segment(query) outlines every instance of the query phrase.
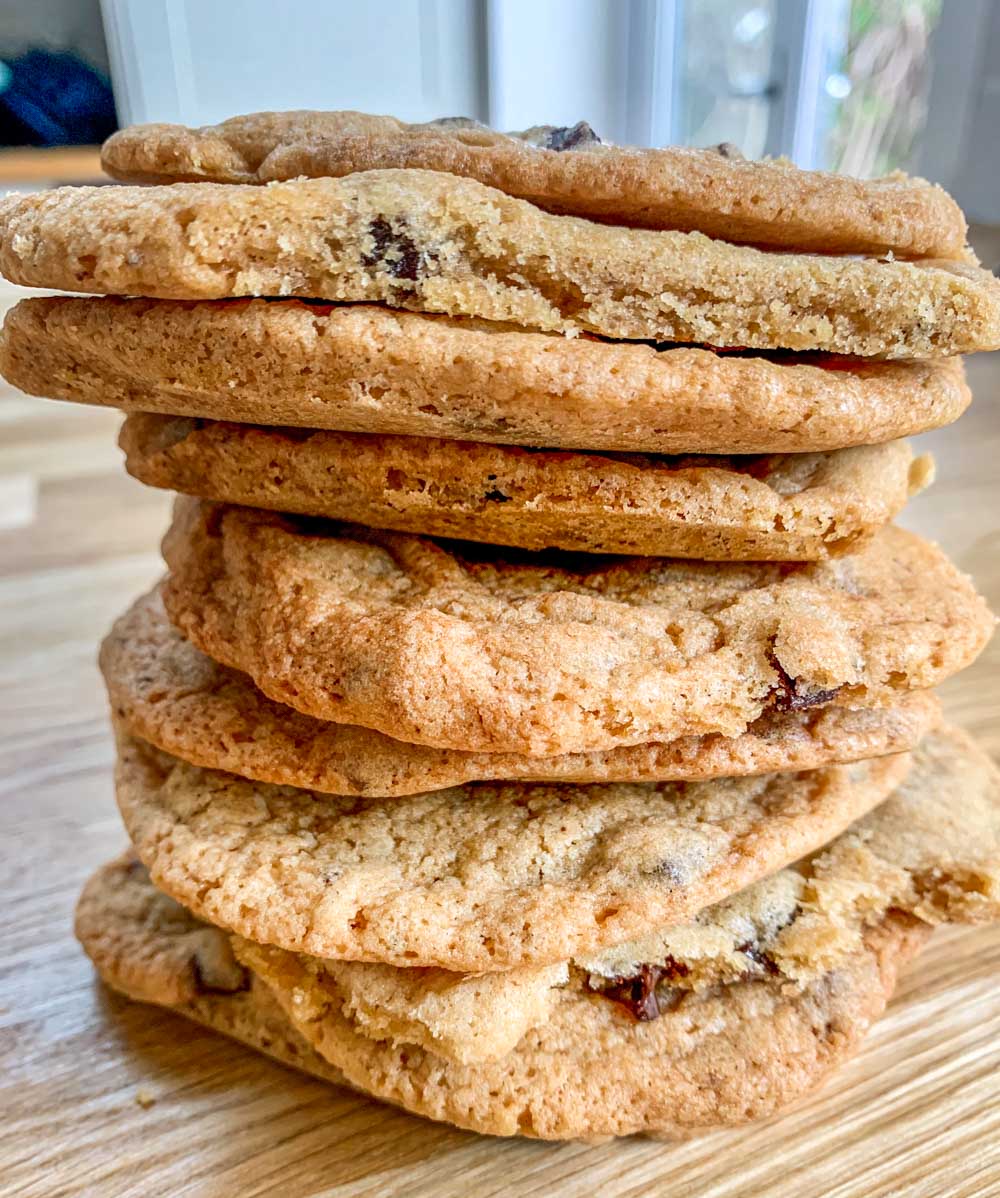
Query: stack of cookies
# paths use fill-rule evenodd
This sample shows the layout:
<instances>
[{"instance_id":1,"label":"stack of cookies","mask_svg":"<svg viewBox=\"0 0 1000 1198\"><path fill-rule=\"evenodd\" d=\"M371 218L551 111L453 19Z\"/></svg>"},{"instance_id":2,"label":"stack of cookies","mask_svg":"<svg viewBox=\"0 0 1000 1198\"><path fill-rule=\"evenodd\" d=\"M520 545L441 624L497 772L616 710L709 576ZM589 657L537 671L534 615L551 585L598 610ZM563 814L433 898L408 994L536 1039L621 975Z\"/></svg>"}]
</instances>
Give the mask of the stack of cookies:
<instances>
[{"instance_id":1,"label":"stack of cookies","mask_svg":"<svg viewBox=\"0 0 1000 1198\"><path fill-rule=\"evenodd\" d=\"M24 300L8 316L1 346L3 375L32 394L122 408L127 469L145 483L181 492L164 546L167 576L118 620L100 654L118 739L117 798L133 848L90 880L78 906L77 933L105 981L136 999L166 1005L292 1064L430 1117L487 1133L588 1139L641 1132L669 1136L765 1116L798 1096L854 1051L934 925L1000 918L1000 778L981 750L942 720L933 687L975 659L994 624L972 585L936 547L890 522L933 470L902 438L955 420L969 400L959 355L1000 345L1000 284L966 250L963 216L941 190L901 175L866 183L713 150L633 150L604 145L586 124L502 136L464 119L419 126L351 113L246 116L206 130L152 125L119 132L104 149L109 173L138 187L64 189L0 205L0 269L16 283L93 294Z\"/></svg>"}]
</instances>

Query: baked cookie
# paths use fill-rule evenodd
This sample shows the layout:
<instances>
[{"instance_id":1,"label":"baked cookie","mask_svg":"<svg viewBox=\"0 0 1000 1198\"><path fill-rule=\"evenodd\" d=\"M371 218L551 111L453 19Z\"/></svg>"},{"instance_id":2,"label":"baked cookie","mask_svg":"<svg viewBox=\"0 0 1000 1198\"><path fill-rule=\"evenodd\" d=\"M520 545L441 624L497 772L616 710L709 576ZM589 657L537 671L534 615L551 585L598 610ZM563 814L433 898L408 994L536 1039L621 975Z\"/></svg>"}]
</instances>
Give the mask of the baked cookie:
<instances>
[{"instance_id":1,"label":"baked cookie","mask_svg":"<svg viewBox=\"0 0 1000 1198\"><path fill-rule=\"evenodd\" d=\"M120 438L128 472L144 483L216 501L361 523L369 526L525 548L739 560L816 560L851 552L869 541L934 475L930 455L915 458L905 440L818 454L668 458L534 450L461 441L268 427L143 414L127 416Z\"/></svg>"},{"instance_id":2,"label":"baked cookie","mask_svg":"<svg viewBox=\"0 0 1000 1198\"><path fill-rule=\"evenodd\" d=\"M200 917L255 940L324 957L473 972L554 963L641 936L666 923L679 922L829 841L894 790L910 765L906 754L800 773L689 783L624 783L584 786L519 783L476 784L397 799L355 799L263 784L192 766L120 731L116 790L125 827L156 885Z\"/></svg>"},{"instance_id":3,"label":"baked cookie","mask_svg":"<svg viewBox=\"0 0 1000 1198\"><path fill-rule=\"evenodd\" d=\"M489 1134L588 1139L645 1132L670 1137L766 1117L814 1087L829 1071L853 1055L891 995L898 971L926 942L928 926L895 913L865 935L863 948L839 969L802 989L787 988L773 978L751 981L692 996L651 1023L637 1023L619 1005L589 994L558 1005L554 1021L525 1037L521 1047L498 1063L455 1066L415 1046L401 1050L358 1034L350 1018L310 994L308 1035L330 1051L348 1039L357 1042L351 1073L364 1076L375 1093L397 1092L400 1106ZM250 972L248 989L235 993L211 993L180 1004L159 983L161 962L177 962L178 908L170 903L161 921L141 914L158 901L150 881L134 874L131 902L120 900L129 865L125 859L99 870L85 887L77 916L77 933L105 983L139 1000L167 1006L317 1076L339 1082L341 1073L310 1048L259 977ZM269 979L282 997L301 959L288 954L286 969L271 968ZM495 1077L496 1095L485 1093Z\"/></svg>"},{"instance_id":4,"label":"baked cookie","mask_svg":"<svg viewBox=\"0 0 1000 1198\"><path fill-rule=\"evenodd\" d=\"M914 952L935 923L995 920L1000 912L1000 799L996 769L963 735L950 730L930 738L898 792L823 852L709 910L687 927L665 928L644 945L626 945L594 961L480 977L317 960L236 940L237 955L249 965L246 995L263 996L265 978L307 1040L344 1068L360 1087L424 1114L489 1133L567 1138L648 1131L673 1134L764 1115L791 1097L790 1083L804 1088L853 1047L887 995L887 974L862 968L878 945L883 966L899 961L884 954L888 944ZM126 858L100 871L85 888L77 920L78 934L106 980L136 997L171 1004L184 999L156 980L167 961L189 976L191 956L191 917L154 891L147 877ZM215 1010L230 1000L220 994L211 999ZM511 1046L509 1025L522 1031Z\"/></svg>"},{"instance_id":5,"label":"baked cookie","mask_svg":"<svg viewBox=\"0 0 1000 1198\"><path fill-rule=\"evenodd\" d=\"M620 1005L637 1021L655 1020L694 992L748 980L777 979L801 987L844 965L863 945L865 933L892 912L916 916L931 926L946 923L983 923L1000 918L1000 800L996 771L984 754L955 730L944 730L923 745L907 778L892 796L820 851L699 912L692 922L665 926L640 939L567 963L484 974L467 974L300 956L295 967L305 975L299 1012L311 1021L307 994L338 992L356 1034L397 1047L413 1044L457 1065L497 1060L514 1050L525 1034L548 1023L559 1003L589 992ZM264 976L286 964L287 952L236 939L237 956Z\"/></svg>"},{"instance_id":6,"label":"baked cookie","mask_svg":"<svg viewBox=\"0 0 1000 1198\"><path fill-rule=\"evenodd\" d=\"M918 262L763 251L690 233L624 229L551 214L481 184L437 171L367 171L340 179L297 180L261 189L222 184L181 184L148 188L66 188L0 200L0 270L14 283L65 290L189 300L255 296L287 296L338 301L382 301L392 306L502 321L537 330L754 348L808 350L893 358L945 356L1000 346L1000 280L969 261L926 260Z\"/></svg>"},{"instance_id":7,"label":"baked cookie","mask_svg":"<svg viewBox=\"0 0 1000 1198\"><path fill-rule=\"evenodd\" d=\"M809 769L909 750L938 722L941 708L933 692L907 692L892 708L860 710L832 707L766 714L735 738L711 735L552 758L465 752L403 743L370 729L319 721L266 698L244 675L219 665L183 639L168 621L157 590L137 601L116 623L102 645L100 661L115 719L130 733L190 763L267 782L344 795L392 797L487 780L588 782L696 780Z\"/></svg>"},{"instance_id":8,"label":"baked cookie","mask_svg":"<svg viewBox=\"0 0 1000 1198\"><path fill-rule=\"evenodd\" d=\"M234 959L228 934L195 918L188 911L153 887L146 870L130 851L98 870L85 884L76 908L74 932L105 983L133 1000L169 1007L186 1017L229 1036L282 1062L344 1087L349 1084L340 1072L312 1050L284 1015L267 986Z\"/></svg>"},{"instance_id":9,"label":"baked cookie","mask_svg":"<svg viewBox=\"0 0 1000 1198\"><path fill-rule=\"evenodd\" d=\"M989 638L994 620L972 586L933 545L891 526L855 555L820 563L709 563L657 558L604 558L494 549L210 504L181 497L163 547L170 571L163 594L168 613L185 637L217 661L249 674L267 696L321 719L370 727L401 740L447 748L545 757L709 734L737 736L762 715L835 703L847 707L889 706L906 690L930 688L971 661Z\"/></svg>"},{"instance_id":10,"label":"baked cookie","mask_svg":"<svg viewBox=\"0 0 1000 1198\"><path fill-rule=\"evenodd\" d=\"M170 124L136 125L117 132L103 145L102 166L112 177L128 182L158 183L184 181L255 183L391 168L425 168L474 179L551 211L644 228L694 230L731 241L825 252L879 254L891 252L900 257L958 257L963 251L967 226L959 208L941 188L898 172L883 178L864 181L830 173L799 170L787 161L749 161L732 147L639 149L606 143L583 121L571 127L542 126L504 135L466 118L450 118L418 124L355 112L295 111L241 115L217 125L193 129Z\"/></svg>"},{"instance_id":11,"label":"baked cookie","mask_svg":"<svg viewBox=\"0 0 1000 1198\"><path fill-rule=\"evenodd\" d=\"M646 983L640 976L623 1012L615 994L595 994L585 986L569 986L542 1022L526 1032L515 1049L496 1060L457 1063L401 1034L402 1044L383 1029L364 1029L350 1000L325 962L238 941L236 953L269 985L291 1021L323 1057L340 1066L354 1085L420 1114L491 1134L528 1134L555 1139L651 1132L670 1135L742 1120L773 1110L773 1087L784 1088L781 1102L817 1076L825 1048L856 1036L885 999L874 968L862 987L853 971L880 945L911 929L911 948L921 943L931 922L996 919L1000 913L1000 799L996 768L966 740L945 736L930 747L912 815L905 797L881 836L862 826L853 845L833 847L830 859L815 864L818 911L806 913L800 939L818 954L817 975L803 987L788 981L779 964L749 971L752 981L736 980L699 991L659 992L651 1008L640 999ZM843 956L816 942L826 936L839 940L846 906L854 918L853 951ZM933 795L939 782L950 791L947 805ZM916 927L907 906L921 912ZM821 960L832 957L839 963L825 968ZM956 810L970 822L963 831ZM940 829L946 845L934 844Z\"/></svg>"},{"instance_id":12,"label":"baked cookie","mask_svg":"<svg viewBox=\"0 0 1000 1198\"><path fill-rule=\"evenodd\" d=\"M138 411L256 423L567 448L655 453L740 453L822 451L901 438L957 419L971 399L960 359L889 362L818 355L719 353L703 348L616 343L515 330L500 324L397 311L374 305L327 305L258 300L193 304L112 297L39 297L21 301L7 313L0 339L0 370L10 383L30 393Z\"/></svg>"}]
</instances>

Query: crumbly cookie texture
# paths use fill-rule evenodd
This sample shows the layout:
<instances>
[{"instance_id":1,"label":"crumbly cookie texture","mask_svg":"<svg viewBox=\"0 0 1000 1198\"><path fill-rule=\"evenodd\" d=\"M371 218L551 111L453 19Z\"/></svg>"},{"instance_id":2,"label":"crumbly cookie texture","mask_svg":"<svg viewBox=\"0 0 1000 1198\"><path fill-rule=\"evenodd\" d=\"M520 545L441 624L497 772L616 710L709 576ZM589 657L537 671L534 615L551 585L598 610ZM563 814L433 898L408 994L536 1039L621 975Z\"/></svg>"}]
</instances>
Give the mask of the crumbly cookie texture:
<instances>
[{"instance_id":1,"label":"crumbly cookie texture","mask_svg":"<svg viewBox=\"0 0 1000 1198\"><path fill-rule=\"evenodd\" d=\"M338 176L375 169L420 167L471 178L549 210L611 222L652 228L696 230L731 241L840 253L893 253L905 257L961 255L967 229L959 206L940 188L898 172L869 182L823 172L801 171L786 161L749 161L731 147L642 149L605 144L585 121L569 127L540 126L520 133L497 133L474 121L454 117L415 125L352 111L251 113L200 129L166 124L132 126L115 134L103 145L102 166L115 178L129 182L208 181L251 184L303 176Z\"/></svg>"},{"instance_id":2,"label":"crumbly cookie texture","mask_svg":"<svg viewBox=\"0 0 1000 1198\"><path fill-rule=\"evenodd\" d=\"M926 941L927 926L894 914L866 935L863 949L840 970L793 994L773 979L747 982L691 998L653 1023L637 1024L616 1005L591 995L558 1006L551 1024L524 1037L523 1047L496 1063L456 1067L416 1047L403 1052L357 1033L338 993L319 1009L310 979L296 967L302 959L288 954L272 962L267 981L279 999L310 998L309 1014L323 1013L304 1030L332 1054L347 1039L356 1042L352 1073L367 1080L369 1090L411 1110L491 1134L586 1140L644 1132L675 1136L766 1116L808 1091L833 1067L850 1057L889 999L899 969ZM136 904L118 901L127 859L101 869L86 885L78 913L77 932L105 982L143 1001L161 1003L318 1076L336 1081L342 1075L305 1041L264 983L251 973L250 988L241 994L214 994L175 1008L169 991L134 986L149 963L174 957L172 917L162 922L132 914L137 905L156 901L149 879L134 880ZM130 987L120 984L123 971L131 980Z\"/></svg>"},{"instance_id":3,"label":"crumbly cookie texture","mask_svg":"<svg viewBox=\"0 0 1000 1198\"><path fill-rule=\"evenodd\" d=\"M835 703L849 707L889 706L906 690L930 688L974 659L990 635L994 620L968 580L932 544L890 526L860 553L822 563L705 563L659 558L601 558L498 550L204 503L182 496L163 546L170 572L163 593L168 614L184 635L215 660L248 673L268 696L318 718L370 727L402 740L443 747L544 757L709 734L739 735L763 714Z\"/></svg>"},{"instance_id":4,"label":"crumbly cookie texture","mask_svg":"<svg viewBox=\"0 0 1000 1198\"><path fill-rule=\"evenodd\" d=\"M75 913L75 934L104 982L133 1000L164 1006L287 1064L339 1085L349 1085L341 1072L316 1053L287 1020L267 986L235 960L227 933L196 919L184 908L154 888L145 869L130 850L97 871L84 885Z\"/></svg>"},{"instance_id":5,"label":"crumbly cookie texture","mask_svg":"<svg viewBox=\"0 0 1000 1198\"><path fill-rule=\"evenodd\" d=\"M274 949L253 949L254 968L303 1037L326 1059L345 1058L344 1072L359 1088L425 1116L487 1134L569 1139L649 1133L668 1138L765 1117L813 1087L830 1069L853 1054L892 993L897 970L926 940L926 927L895 913L865 935L864 948L841 967L804 989L787 988L775 979L745 982L693 994L653 1022L637 1023L613 1003L592 994L566 994L545 1024L526 1033L515 1050L496 1061L455 1064L414 1044L402 1049L359 1033L345 1009L344 996L328 976L318 987L297 955Z\"/></svg>"},{"instance_id":6,"label":"crumbly cookie texture","mask_svg":"<svg viewBox=\"0 0 1000 1198\"><path fill-rule=\"evenodd\" d=\"M143 414L127 416L119 437L128 472L146 484L221 502L356 522L374 527L525 548L686 557L716 560L817 560L859 549L934 477L930 455L914 458L908 442L898 441L819 454L669 458L546 451L450 440L267 427Z\"/></svg>"},{"instance_id":7,"label":"crumbly cookie texture","mask_svg":"<svg viewBox=\"0 0 1000 1198\"><path fill-rule=\"evenodd\" d=\"M483 783L388 800L328 796L255 782L189 765L121 732L116 793L127 830L156 884L199 916L252 939L323 957L474 972L555 963L639 936L665 923L687 920L699 910L817 848L888 796L910 766L907 754L799 773L688 783L619 783L587 786L519 783Z\"/></svg>"},{"instance_id":8,"label":"crumbly cookie texture","mask_svg":"<svg viewBox=\"0 0 1000 1198\"><path fill-rule=\"evenodd\" d=\"M939 720L941 707L932 691L902 694L893 708L858 710L830 707L767 714L735 738L711 735L552 758L467 752L407 744L362 727L320 721L266 698L244 675L219 665L182 638L166 617L158 590L137 601L115 624L102 646L100 660L114 717L132 734L190 763L267 782L344 795L392 797L485 780L589 782L694 780L809 769L912 749Z\"/></svg>"},{"instance_id":9,"label":"crumbly cookie texture","mask_svg":"<svg viewBox=\"0 0 1000 1198\"><path fill-rule=\"evenodd\" d=\"M538 330L769 349L782 348L892 357L943 356L1000 346L1000 280L969 261L924 260L920 263L757 250L689 233L614 228L569 216L555 216L476 182L438 171L367 171L344 178L280 182L263 189L221 184L177 184L165 187L69 188L0 200L0 269L12 282L65 290L191 300L254 296L288 296L336 301L383 301L391 306L503 321Z\"/></svg>"},{"instance_id":10,"label":"crumbly cookie texture","mask_svg":"<svg viewBox=\"0 0 1000 1198\"><path fill-rule=\"evenodd\" d=\"M29 393L137 411L253 423L581 449L665 453L738 453L822 451L890 440L948 424L963 412L971 399L960 358L890 362L831 356L721 354L705 348L618 343L517 330L502 324L397 311L376 305L318 305L295 300L244 300L201 304L108 297L40 297L20 301L7 314L0 339L0 370L10 383Z\"/></svg>"},{"instance_id":11,"label":"crumbly cookie texture","mask_svg":"<svg viewBox=\"0 0 1000 1198\"><path fill-rule=\"evenodd\" d=\"M919 917L927 924L988 922L1000 919L1000 777L988 757L964 735L949 728L928 740L916 756L910 775L892 796L820 852L700 912L692 923L667 926L646 937L561 967L518 969L491 975L469 975L300 957L297 965L311 982L298 1006L303 1018L310 1019L308 995L323 994L329 982L343 997L343 1011L360 1035L397 1046L413 1044L456 1064L496 1060L513 1050L525 1033L550 1021L559 1001L576 1001L587 992L619 1004L640 1022L658 1019L684 1001L690 992L768 977L802 987L845 965L863 946L865 934L891 911ZM282 959L283 952L236 940L237 955L251 970ZM498 1019L509 1034L497 1033Z\"/></svg>"}]
</instances>

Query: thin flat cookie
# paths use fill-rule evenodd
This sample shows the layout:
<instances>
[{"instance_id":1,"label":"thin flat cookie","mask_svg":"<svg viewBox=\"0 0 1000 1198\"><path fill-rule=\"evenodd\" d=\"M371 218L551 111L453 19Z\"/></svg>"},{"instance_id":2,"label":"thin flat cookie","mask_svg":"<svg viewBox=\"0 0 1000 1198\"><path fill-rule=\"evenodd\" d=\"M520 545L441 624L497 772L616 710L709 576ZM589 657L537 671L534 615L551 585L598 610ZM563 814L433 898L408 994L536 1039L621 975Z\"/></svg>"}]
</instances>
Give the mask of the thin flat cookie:
<instances>
[{"instance_id":1,"label":"thin flat cookie","mask_svg":"<svg viewBox=\"0 0 1000 1198\"><path fill-rule=\"evenodd\" d=\"M712 560L818 560L854 551L869 541L934 475L930 455L915 459L906 441L815 454L738 457L627 457L539 450L447 440L266 427L137 413L125 419L120 438L128 472L144 483L206 499L284 512L345 520L380 528L532 549L687 557Z\"/></svg>"},{"instance_id":2,"label":"thin flat cookie","mask_svg":"<svg viewBox=\"0 0 1000 1198\"><path fill-rule=\"evenodd\" d=\"M121 181L152 183L209 181L246 184L392 168L423 168L468 177L551 211L644 228L694 230L731 241L824 252L878 254L891 252L900 257L958 257L963 252L967 227L959 207L941 188L898 172L872 181L795 168L789 161L748 161L732 147L639 149L604 143L585 121L570 127L539 126L520 133L500 134L470 119L450 118L418 124L351 111L253 113L201 128L162 124L132 126L114 134L102 148L102 166Z\"/></svg>"},{"instance_id":3,"label":"thin flat cookie","mask_svg":"<svg viewBox=\"0 0 1000 1198\"><path fill-rule=\"evenodd\" d=\"M809 350L894 358L947 356L1000 346L1000 280L969 261L923 260L919 263L759 250L688 233L615 228L568 216L555 216L476 182L433 171L369 171L337 179L296 180L261 189L222 184L183 184L146 188L67 188L0 200L0 271L14 283L65 290L186 300L281 296L340 301L383 301L391 306L508 322L531 329L633 340L677 341L746 348Z\"/></svg>"},{"instance_id":4,"label":"thin flat cookie","mask_svg":"<svg viewBox=\"0 0 1000 1198\"><path fill-rule=\"evenodd\" d=\"M156 885L199 916L248 938L323 957L473 972L560 962L644 935L667 923L679 922L824 844L890 794L910 766L907 754L804 772L690 783L620 783L585 786L519 783L483 783L395 799L355 799L263 784L189 765L120 731L115 791L127 831Z\"/></svg>"},{"instance_id":5,"label":"thin flat cookie","mask_svg":"<svg viewBox=\"0 0 1000 1198\"><path fill-rule=\"evenodd\" d=\"M39 297L21 301L8 311L0 338L0 370L10 383L32 394L135 411L252 423L567 448L655 453L758 453L820 451L889 441L957 420L971 399L960 358L890 362L822 355L720 353L704 348L617 343L523 331L487 322L396 311L381 306L309 304L296 300L189 303L108 297Z\"/></svg>"}]
</instances>

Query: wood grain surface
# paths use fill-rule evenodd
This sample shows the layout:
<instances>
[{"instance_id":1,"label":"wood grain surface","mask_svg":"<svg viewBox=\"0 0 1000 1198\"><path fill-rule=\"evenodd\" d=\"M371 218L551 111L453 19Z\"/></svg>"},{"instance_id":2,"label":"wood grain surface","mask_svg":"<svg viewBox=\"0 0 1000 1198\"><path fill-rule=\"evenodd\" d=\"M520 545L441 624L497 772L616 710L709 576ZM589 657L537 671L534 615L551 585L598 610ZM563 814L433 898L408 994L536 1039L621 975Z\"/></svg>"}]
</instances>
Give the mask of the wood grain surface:
<instances>
[{"instance_id":1,"label":"wood grain surface","mask_svg":"<svg viewBox=\"0 0 1000 1198\"><path fill-rule=\"evenodd\" d=\"M0 394L0 853L0 1195L49 1198L72 1195L343 1196L668 1195L672 1198L743 1198L747 1196L969 1198L1000 1194L1000 929L940 933L913 967L862 1055L795 1111L769 1123L673 1145L637 1139L594 1147L491 1140L430 1123L290 1072L171 1014L129 1003L102 989L71 935L72 904L86 875L125 843L111 793L111 745L95 658L96 644L116 614L159 574L158 540L167 519L168 498L126 478L115 445L117 414L27 398L5 387ZM938 458L939 482L910 506L903 522L942 542L1000 611L1000 411L1000 354L969 363L977 400L960 425L920 439ZM1000 646L995 641L976 665L944 688L952 716L1000 755Z\"/></svg>"}]
</instances>

